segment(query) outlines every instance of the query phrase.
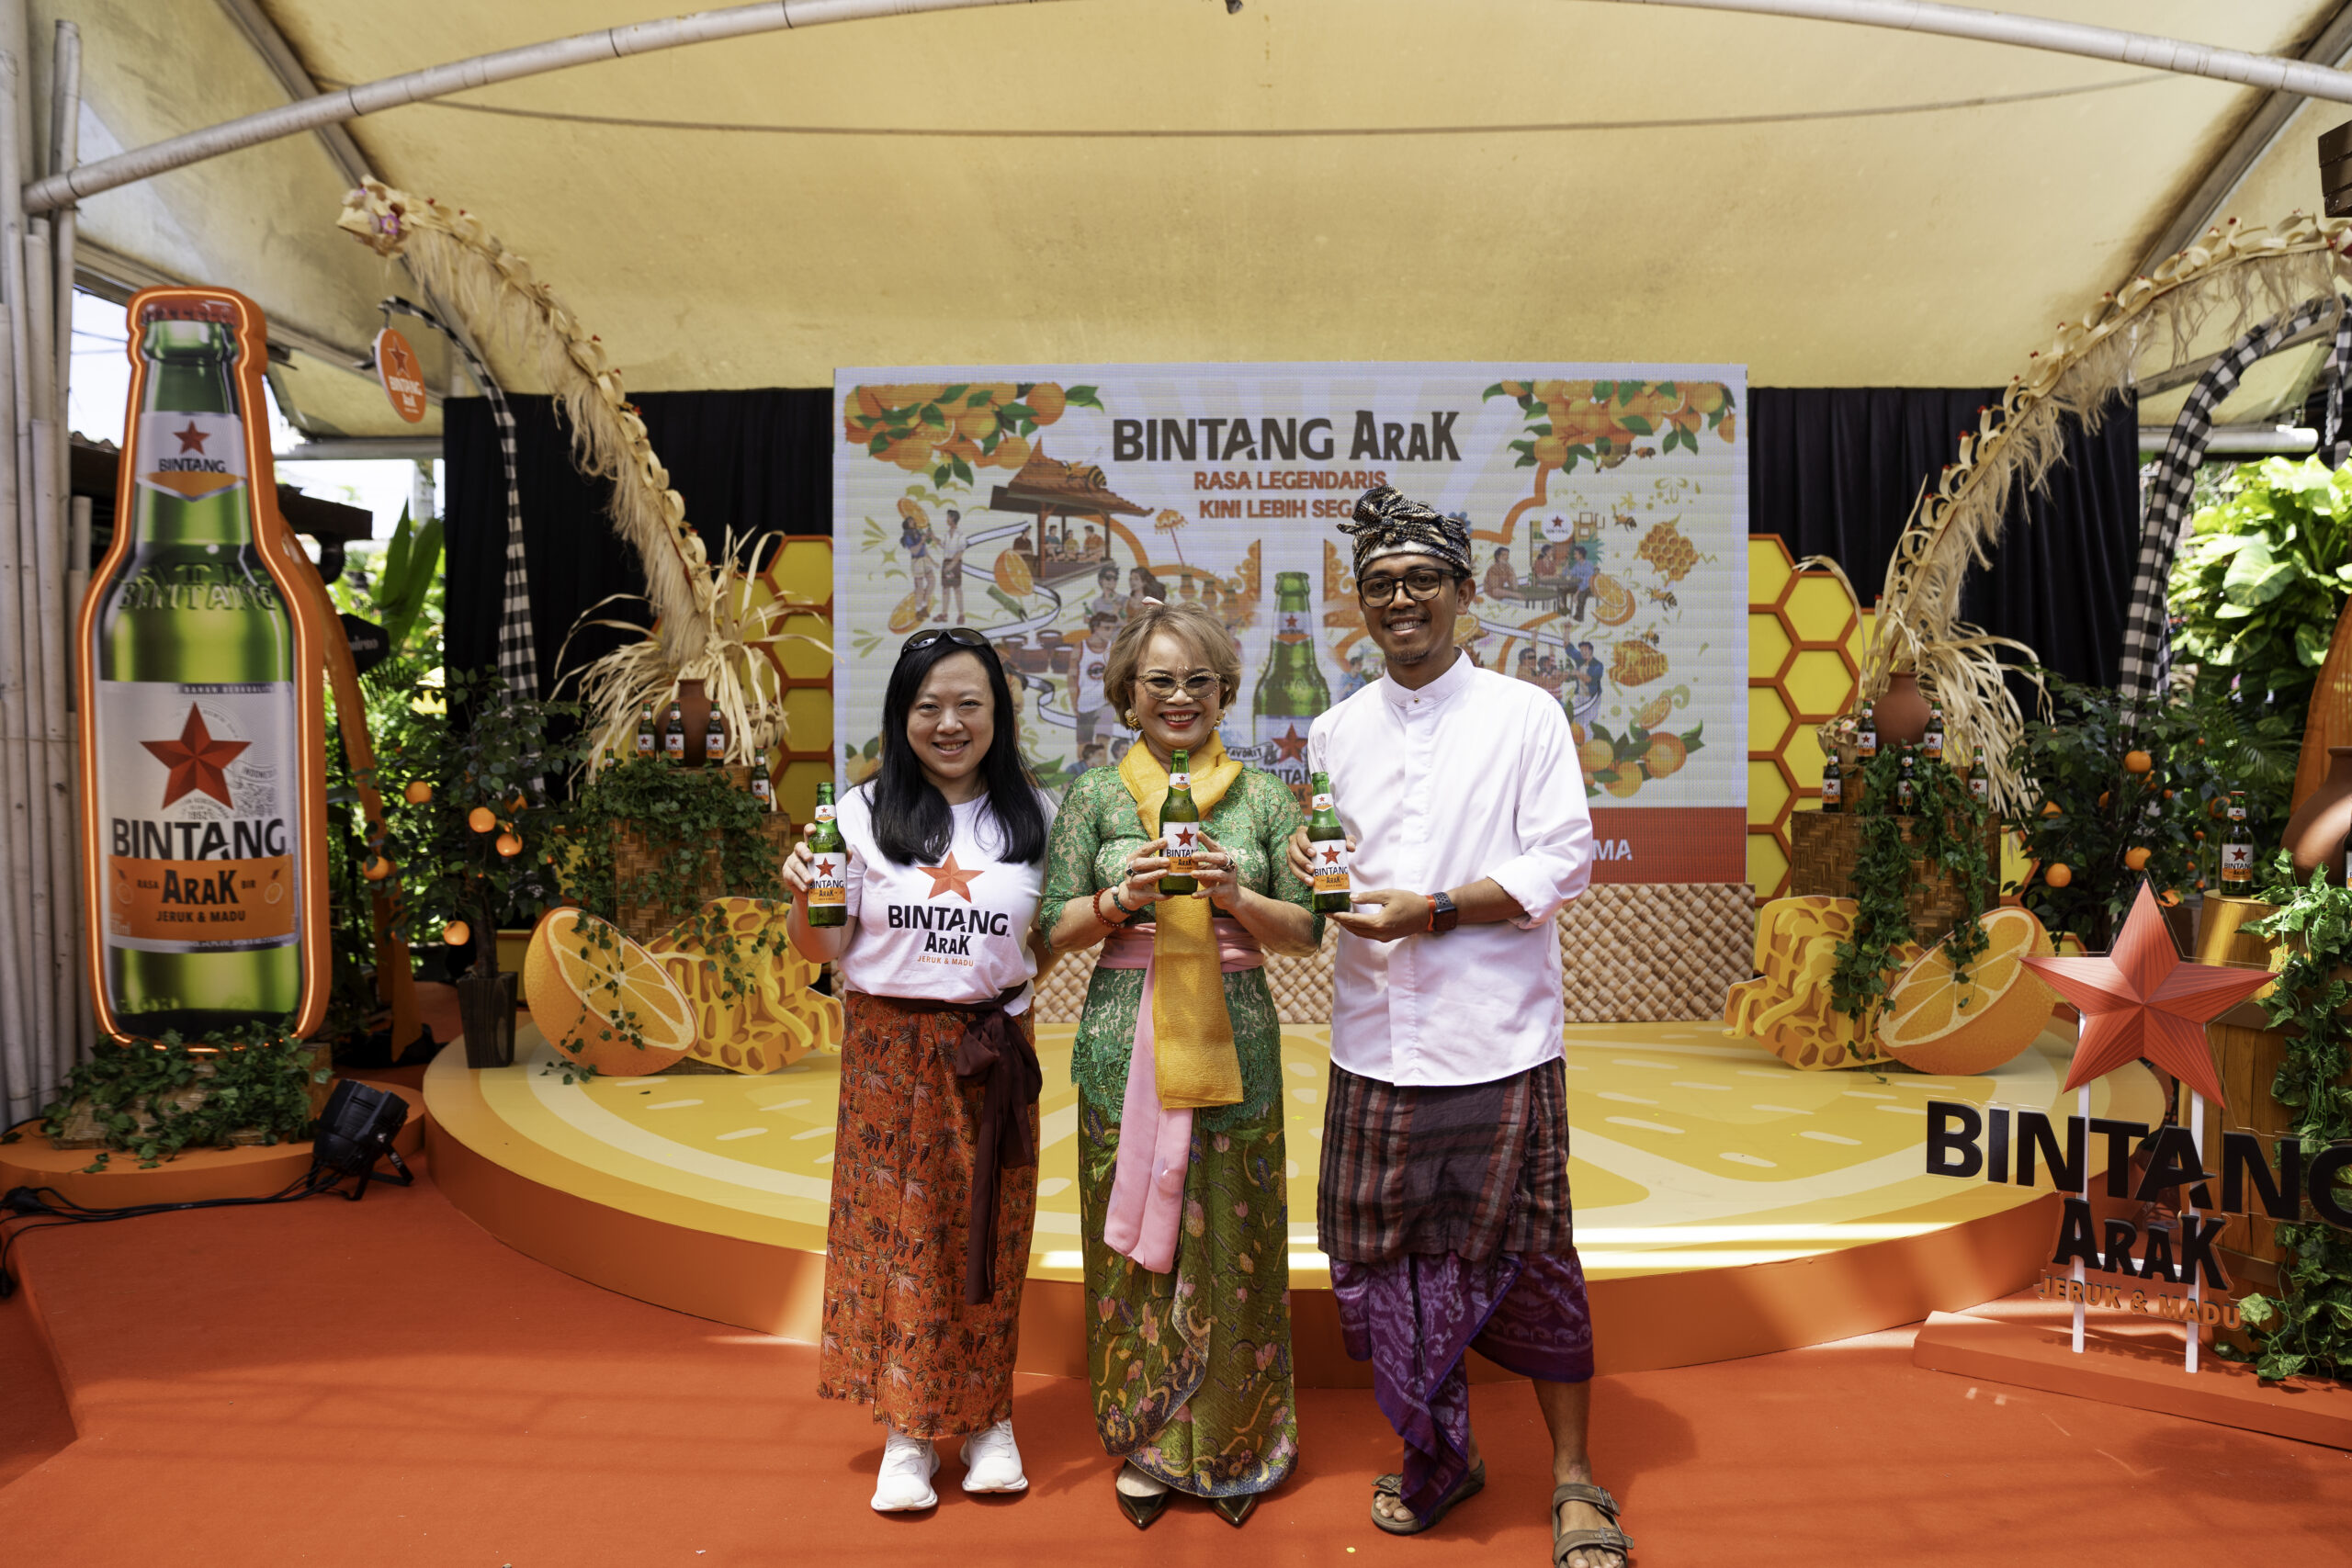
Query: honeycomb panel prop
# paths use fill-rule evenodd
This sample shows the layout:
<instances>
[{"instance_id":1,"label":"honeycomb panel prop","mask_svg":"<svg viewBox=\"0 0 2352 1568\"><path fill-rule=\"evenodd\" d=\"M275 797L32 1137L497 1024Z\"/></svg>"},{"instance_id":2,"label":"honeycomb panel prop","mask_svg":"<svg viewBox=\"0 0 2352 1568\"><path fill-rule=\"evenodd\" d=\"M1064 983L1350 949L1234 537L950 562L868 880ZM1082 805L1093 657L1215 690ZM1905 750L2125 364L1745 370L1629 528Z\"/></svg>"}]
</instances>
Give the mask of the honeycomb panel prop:
<instances>
[{"instance_id":1,"label":"honeycomb panel prop","mask_svg":"<svg viewBox=\"0 0 2352 1568\"><path fill-rule=\"evenodd\" d=\"M776 671L786 717L784 742L768 755L779 807L799 823L812 819L818 783L832 781L832 597L833 566L831 539L825 536L786 536L778 544L763 570L753 581L751 602L754 607L778 602L800 608L778 620L760 649Z\"/></svg>"},{"instance_id":2,"label":"honeycomb panel prop","mask_svg":"<svg viewBox=\"0 0 2352 1568\"><path fill-rule=\"evenodd\" d=\"M1776 534L1749 536L1749 760L1747 877L1759 901L1784 895L1790 862L1789 818L1795 810L1818 809L1823 757L1813 728L1847 711L1858 689L1860 654L1866 639L1866 618L1842 583L1827 571L1797 572L1784 542ZM1640 1019L1649 1014L1610 1013L1611 1019Z\"/></svg>"}]
</instances>

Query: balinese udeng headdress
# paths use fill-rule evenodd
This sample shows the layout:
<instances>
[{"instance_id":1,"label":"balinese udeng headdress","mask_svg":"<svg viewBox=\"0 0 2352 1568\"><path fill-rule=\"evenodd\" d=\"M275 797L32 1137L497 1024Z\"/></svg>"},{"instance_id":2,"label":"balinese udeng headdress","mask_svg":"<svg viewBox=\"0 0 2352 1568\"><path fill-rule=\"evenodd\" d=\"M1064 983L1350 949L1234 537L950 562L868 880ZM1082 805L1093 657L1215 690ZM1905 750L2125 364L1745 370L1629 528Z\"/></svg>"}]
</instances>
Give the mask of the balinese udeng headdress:
<instances>
[{"instance_id":1,"label":"balinese udeng headdress","mask_svg":"<svg viewBox=\"0 0 2352 1568\"><path fill-rule=\"evenodd\" d=\"M1385 556L1406 553L1429 555L1442 560L1458 575L1471 573L1470 539L1466 523L1440 513L1426 505L1409 500L1392 488L1379 487L1366 492L1355 502L1350 520L1339 524L1340 529L1354 537L1353 570L1359 577L1369 563Z\"/></svg>"}]
</instances>

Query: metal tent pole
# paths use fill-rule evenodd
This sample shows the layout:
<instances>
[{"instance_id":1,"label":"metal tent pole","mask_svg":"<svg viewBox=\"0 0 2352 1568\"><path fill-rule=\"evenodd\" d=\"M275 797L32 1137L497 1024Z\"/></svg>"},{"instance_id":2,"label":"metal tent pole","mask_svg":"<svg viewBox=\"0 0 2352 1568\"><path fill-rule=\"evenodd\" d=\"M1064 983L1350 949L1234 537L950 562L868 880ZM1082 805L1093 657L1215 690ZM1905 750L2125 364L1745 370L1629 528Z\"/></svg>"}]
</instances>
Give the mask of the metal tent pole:
<instances>
[{"instance_id":1,"label":"metal tent pole","mask_svg":"<svg viewBox=\"0 0 2352 1568\"><path fill-rule=\"evenodd\" d=\"M41 1103L49 1088L34 998L45 990L34 937L34 845L29 775L32 685L29 655L38 632L30 575L34 565L23 528L17 364L21 334L14 326L21 306L17 266L7 263L20 234L17 130L25 14L22 0L0 0L0 282L7 306L0 312L0 613L8 624L0 626L0 852L6 860L0 867L0 1079L10 1121L28 1114Z\"/></svg>"},{"instance_id":2,"label":"metal tent pole","mask_svg":"<svg viewBox=\"0 0 2352 1568\"><path fill-rule=\"evenodd\" d=\"M43 575L42 592L55 597L58 617L55 705L51 707L64 808L57 837L66 880L58 902L62 921L57 947L62 965L58 1038L51 1053L62 1075L81 1059L95 1040L95 1017L83 966L87 894L77 851L81 761L72 723L74 662L73 634L89 572L90 502L72 498L70 396L78 209L71 204L55 210L51 264L54 297L53 448L55 508L44 521L43 536L60 547L62 559ZM60 18L54 28L49 167L52 175L72 169L78 157L78 126L81 106L81 38L76 23Z\"/></svg>"}]
</instances>

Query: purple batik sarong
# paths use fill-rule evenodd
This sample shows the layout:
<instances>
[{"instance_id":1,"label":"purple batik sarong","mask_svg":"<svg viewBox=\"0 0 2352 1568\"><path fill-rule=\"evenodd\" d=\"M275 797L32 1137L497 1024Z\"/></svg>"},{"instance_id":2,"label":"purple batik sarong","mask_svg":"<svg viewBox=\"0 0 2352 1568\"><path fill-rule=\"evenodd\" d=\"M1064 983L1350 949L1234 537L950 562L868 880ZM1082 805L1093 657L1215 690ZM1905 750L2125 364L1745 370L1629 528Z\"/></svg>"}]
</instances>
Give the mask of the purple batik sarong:
<instances>
[{"instance_id":1,"label":"purple batik sarong","mask_svg":"<svg viewBox=\"0 0 2352 1568\"><path fill-rule=\"evenodd\" d=\"M1555 1383L1585 1382L1593 1374L1592 1334L1580 1262L1572 1249L1565 1254L1498 1254L1481 1263L1467 1262L1457 1254L1409 1255L1381 1264L1331 1263L1333 1289L1348 1355L1372 1363L1377 1403L1405 1443L1402 1497L1407 1507L1423 1516L1457 1486L1467 1470L1469 1416L1464 1353L1472 1348L1517 1374Z\"/></svg>"}]
</instances>

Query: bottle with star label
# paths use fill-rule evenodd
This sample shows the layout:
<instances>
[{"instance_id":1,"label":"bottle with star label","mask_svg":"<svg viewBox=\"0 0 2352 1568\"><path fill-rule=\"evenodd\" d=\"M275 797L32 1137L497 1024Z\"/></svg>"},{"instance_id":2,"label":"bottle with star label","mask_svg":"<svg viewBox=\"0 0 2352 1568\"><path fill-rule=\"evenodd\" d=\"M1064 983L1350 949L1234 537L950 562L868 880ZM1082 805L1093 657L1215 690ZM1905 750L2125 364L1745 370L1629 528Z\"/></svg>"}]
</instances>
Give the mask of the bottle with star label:
<instances>
[{"instance_id":1,"label":"bottle with star label","mask_svg":"<svg viewBox=\"0 0 2352 1568\"><path fill-rule=\"evenodd\" d=\"M1283 780L1303 802L1307 792L1306 743L1313 720L1329 705L1329 688L1316 659L1312 625L1312 604L1308 573L1301 571L1277 572L1275 633L1253 695L1253 739L1264 760L1261 765Z\"/></svg>"},{"instance_id":2,"label":"bottle with star label","mask_svg":"<svg viewBox=\"0 0 2352 1568\"><path fill-rule=\"evenodd\" d=\"M838 927L847 924L846 897L847 848L837 822L833 785L829 782L818 783L813 829L807 840L814 863L814 874L807 896L806 925L818 929Z\"/></svg>"},{"instance_id":3,"label":"bottle with star label","mask_svg":"<svg viewBox=\"0 0 2352 1568\"><path fill-rule=\"evenodd\" d=\"M92 942L100 1028L121 1038L249 1032L255 1025L309 1029L324 997L322 864L311 863L311 777L326 743L303 630L270 551L293 546L255 490L271 479L266 444L248 442L259 368L242 362L266 343L257 310L226 290L164 289L143 292L131 301L132 415L121 459L118 536L82 608L85 830L93 872Z\"/></svg>"},{"instance_id":4,"label":"bottle with star label","mask_svg":"<svg viewBox=\"0 0 2352 1568\"><path fill-rule=\"evenodd\" d=\"M1348 911L1351 908L1351 858L1344 828L1336 813L1335 802L1328 773L1319 772L1311 774L1313 813L1306 829L1313 870L1311 912L1325 915Z\"/></svg>"},{"instance_id":5,"label":"bottle with star label","mask_svg":"<svg viewBox=\"0 0 2352 1568\"><path fill-rule=\"evenodd\" d=\"M1189 751L1179 750L1172 752L1168 794L1160 812L1160 828L1168 863L1158 886L1162 897L1189 896L1197 890L1196 870L1200 834L1200 815L1190 791Z\"/></svg>"}]
</instances>

